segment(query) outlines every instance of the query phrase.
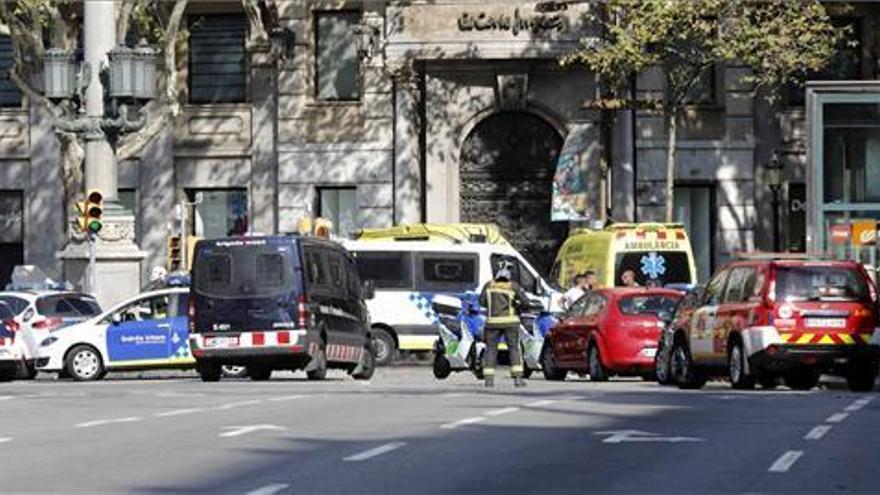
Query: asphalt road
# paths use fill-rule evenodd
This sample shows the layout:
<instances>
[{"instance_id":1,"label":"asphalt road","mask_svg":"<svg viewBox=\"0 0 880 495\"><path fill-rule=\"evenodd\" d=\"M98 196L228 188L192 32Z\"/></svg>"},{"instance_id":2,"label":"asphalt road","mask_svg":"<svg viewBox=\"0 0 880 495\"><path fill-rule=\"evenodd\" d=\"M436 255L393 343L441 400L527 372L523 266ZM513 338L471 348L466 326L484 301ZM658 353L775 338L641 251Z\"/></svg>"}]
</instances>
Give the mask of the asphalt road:
<instances>
[{"instance_id":1,"label":"asphalt road","mask_svg":"<svg viewBox=\"0 0 880 495\"><path fill-rule=\"evenodd\" d=\"M302 375L283 374L268 382L233 380L203 385L192 374L160 379L113 374L104 382L82 383L47 381L0 383L0 492L176 493L183 492L240 493L758 493L880 493L880 403L877 392L862 394L824 389L804 393L785 390L732 391L725 383L711 384L701 391L682 391L639 381L590 382L579 379L554 384L534 378L525 389L514 389L506 379L487 392L469 375L460 373L443 382L434 380L425 366L380 370L371 382L357 382L340 373L321 383L307 382Z\"/></svg>"}]
</instances>

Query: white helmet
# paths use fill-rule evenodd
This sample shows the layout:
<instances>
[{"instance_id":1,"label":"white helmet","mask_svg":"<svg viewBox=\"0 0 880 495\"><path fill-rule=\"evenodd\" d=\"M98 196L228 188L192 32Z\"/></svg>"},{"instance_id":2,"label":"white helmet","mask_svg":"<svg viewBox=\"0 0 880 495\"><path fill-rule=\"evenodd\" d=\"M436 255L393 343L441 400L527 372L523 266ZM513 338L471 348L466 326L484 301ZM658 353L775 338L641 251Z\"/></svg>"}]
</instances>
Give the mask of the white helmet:
<instances>
[{"instance_id":1,"label":"white helmet","mask_svg":"<svg viewBox=\"0 0 880 495\"><path fill-rule=\"evenodd\" d=\"M167 275L167 271L164 267L160 266L155 266L152 270L150 276L150 282L159 282L164 281Z\"/></svg>"}]
</instances>

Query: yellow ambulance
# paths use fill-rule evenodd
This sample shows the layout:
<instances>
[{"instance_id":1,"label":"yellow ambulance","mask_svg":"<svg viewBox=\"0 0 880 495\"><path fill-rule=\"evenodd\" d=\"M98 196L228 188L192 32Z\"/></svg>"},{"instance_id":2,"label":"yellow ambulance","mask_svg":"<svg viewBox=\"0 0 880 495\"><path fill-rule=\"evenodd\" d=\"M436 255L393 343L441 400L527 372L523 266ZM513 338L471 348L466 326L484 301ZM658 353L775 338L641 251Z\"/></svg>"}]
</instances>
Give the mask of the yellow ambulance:
<instances>
[{"instance_id":1,"label":"yellow ambulance","mask_svg":"<svg viewBox=\"0 0 880 495\"><path fill-rule=\"evenodd\" d=\"M691 244L682 223L617 223L600 230L582 229L575 230L566 240L558 252L551 273L551 278L564 288L571 287L575 275L589 269L595 272L600 287L625 286L624 278L634 278L637 285L644 286L653 284L662 285L696 285L696 269Z\"/></svg>"},{"instance_id":2,"label":"yellow ambulance","mask_svg":"<svg viewBox=\"0 0 880 495\"><path fill-rule=\"evenodd\" d=\"M450 242L455 244L470 243L483 243L493 245L511 246L509 242L505 239L497 225L491 224L461 223L451 224L423 224L401 225L385 228L361 229L354 238L359 241L427 241Z\"/></svg>"}]
</instances>

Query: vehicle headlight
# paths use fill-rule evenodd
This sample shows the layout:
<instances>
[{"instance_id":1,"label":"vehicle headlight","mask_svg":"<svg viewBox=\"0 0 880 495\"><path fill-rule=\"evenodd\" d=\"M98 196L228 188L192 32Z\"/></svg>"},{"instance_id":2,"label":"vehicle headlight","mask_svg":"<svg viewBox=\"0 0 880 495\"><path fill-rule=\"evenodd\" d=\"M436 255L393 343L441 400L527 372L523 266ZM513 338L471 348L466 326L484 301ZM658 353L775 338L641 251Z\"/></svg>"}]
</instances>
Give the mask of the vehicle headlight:
<instances>
[{"instance_id":1,"label":"vehicle headlight","mask_svg":"<svg viewBox=\"0 0 880 495\"><path fill-rule=\"evenodd\" d=\"M50 345L58 341L58 337L54 336L49 336L41 342L40 347L45 347Z\"/></svg>"}]
</instances>

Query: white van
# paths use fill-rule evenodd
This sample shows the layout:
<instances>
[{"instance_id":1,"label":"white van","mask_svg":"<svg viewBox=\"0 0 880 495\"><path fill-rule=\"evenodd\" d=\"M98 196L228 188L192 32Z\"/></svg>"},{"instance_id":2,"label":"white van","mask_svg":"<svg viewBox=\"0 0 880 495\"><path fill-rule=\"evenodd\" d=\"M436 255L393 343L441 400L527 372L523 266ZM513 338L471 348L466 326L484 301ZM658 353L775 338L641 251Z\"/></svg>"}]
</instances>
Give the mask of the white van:
<instances>
[{"instance_id":1,"label":"white van","mask_svg":"<svg viewBox=\"0 0 880 495\"><path fill-rule=\"evenodd\" d=\"M418 241L348 241L343 244L355 257L362 280L373 282L376 296L367 302L376 350L376 363L388 365L392 362L397 350L414 351L431 351L437 336L437 330L433 323L431 304L435 294L458 295L468 292L479 292L492 277L502 262L510 262L514 278L529 295L532 300L551 310L557 310L561 295L511 246L480 243L455 244L444 242Z\"/></svg>"}]
</instances>

